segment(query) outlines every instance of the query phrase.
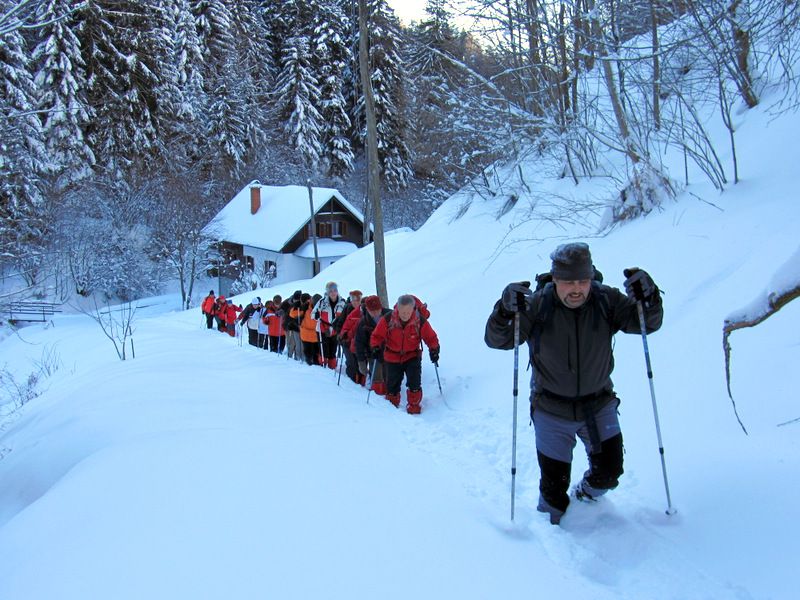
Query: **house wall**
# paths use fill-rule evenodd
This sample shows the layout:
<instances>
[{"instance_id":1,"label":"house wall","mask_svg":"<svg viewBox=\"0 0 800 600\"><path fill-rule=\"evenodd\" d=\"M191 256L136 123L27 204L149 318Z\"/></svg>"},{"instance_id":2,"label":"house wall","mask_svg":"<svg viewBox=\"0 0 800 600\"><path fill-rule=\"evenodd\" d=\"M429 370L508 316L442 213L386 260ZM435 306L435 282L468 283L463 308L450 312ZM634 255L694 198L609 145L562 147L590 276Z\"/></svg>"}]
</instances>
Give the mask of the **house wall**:
<instances>
[{"instance_id":1,"label":"house wall","mask_svg":"<svg viewBox=\"0 0 800 600\"><path fill-rule=\"evenodd\" d=\"M304 279L312 277L312 265L313 261L298 257L292 254L284 254L248 246L244 246L244 255L253 257L256 272L260 272L263 269L265 261L269 260L276 264L276 277L272 283L275 284L300 279Z\"/></svg>"}]
</instances>

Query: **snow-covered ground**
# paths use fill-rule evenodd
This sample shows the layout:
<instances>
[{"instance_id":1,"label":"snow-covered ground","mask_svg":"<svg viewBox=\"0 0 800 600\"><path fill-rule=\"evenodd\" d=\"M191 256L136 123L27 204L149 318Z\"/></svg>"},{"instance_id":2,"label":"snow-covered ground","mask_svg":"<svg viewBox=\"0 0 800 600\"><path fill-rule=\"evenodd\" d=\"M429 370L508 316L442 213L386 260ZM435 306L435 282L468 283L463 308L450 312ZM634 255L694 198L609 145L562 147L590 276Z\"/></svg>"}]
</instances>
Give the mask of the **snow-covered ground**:
<instances>
[{"instance_id":1,"label":"snow-covered ground","mask_svg":"<svg viewBox=\"0 0 800 600\"><path fill-rule=\"evenodd\" d=\"M733 333L732 390L748 435L738 425L726 393L721 339L723 319L758 300L799 248L795 145L800 128L797 115L773 121L753 110L739 125L738 149L743 181L721 195L699 183L661 211L600 236L595 235L600 216L587 217L585 226L536 221L521 224L528 203L560 195L594 199L608 193L603 184L549 180L535 160L523 174L533 191L498 219L508 194L525 188L510 175L504 192L489 200L462 194L449 199L418 232L399 232L386 238L390 296L412 291L428 302L442 344L440 396L432 364L424 362L424 414L412 417L349 382L337 386L333 373L237 344L233 338L202 328L198 309L178 313L178 300L160 298L139 314L134 327L136 358L121 363L101 331L87 316L63 315L51 327L29 326L0 340L0 365L22 382L44 355L58 356L60 368L39 384L42 394L11 415L5 405L0 442L0 596L3 600L265 598L725 598L796 599L797 499L800 495L800 422L777 426L800 417L797 366L800 362L800 302L794 302L758 327ZM527 372L520 376L516 521L509 522L513 353L487 349L483 342L484 322L504 285L549 269L548 254L560 241L586 238L608 284L621 286L624 267L646 268L666 294L664 328L649 338L670 484L677 515L668 516L640 336L617 336L615 376L627 453L621 486L595 505L573 505L558 528L536 511L538 471L527 413ZM374 290L371 247L338 262L315 279L257 292L262 296L302 289L319 292L331 278L347 289ZM573 478L584 470L587 459L577 450Z\"/></svg>"}]
</instances>

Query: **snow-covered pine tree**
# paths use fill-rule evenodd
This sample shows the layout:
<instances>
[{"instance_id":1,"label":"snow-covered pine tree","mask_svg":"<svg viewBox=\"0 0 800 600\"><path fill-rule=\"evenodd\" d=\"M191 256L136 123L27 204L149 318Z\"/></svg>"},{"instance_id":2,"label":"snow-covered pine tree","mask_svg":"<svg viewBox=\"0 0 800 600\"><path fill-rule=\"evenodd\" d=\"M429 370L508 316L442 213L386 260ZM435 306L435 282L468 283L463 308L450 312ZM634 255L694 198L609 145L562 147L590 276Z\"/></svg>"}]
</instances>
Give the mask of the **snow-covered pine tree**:
<instances>
[{"instance_id":1,"label":"snow-covered pine tree","mask_svg":"<svg viewBox=\"0 0 800 600\"><path fill-rule=\"evenodd\" d=\"M322 142L323 148L323 159L327 166L328 175L334 178L344 177L352 171L354 156L349 131L351 126L345 98L345 88L349 81L348 68L351 63L350 38L352 26L343 9L334 2L327 2L320 5L312 35L312 46L321 94L321 112L323 120Z\"/></svg>"},{"instance_id":2,"label":"snow-covered pine tree","mask_svg":"<svg viewBox=\"0 0 800 600\"><path fill-rule=\"evenodd\" d=\"M235 51L236 41L232 34L232 6L229 0L190 0L191 9L194 16L197 29L205 62L209 69L220 68L225 64L226 56Z\"/></svg>"},{"instance_id":3,"label":"snow-covered pine tree","mask_svg":"<svg viewBox=\"0 0 800 600\"><path fill-rule=\"evenodd\" d=\"M382 180L387 187L394 190L406 187L412 175L411 162L411 154L406 142L408 123L408 117L406 113L405 76L401 50L402 36L399 22L393 11L385 0L368 0L369 20L369 46L371 77L375 100L378 141L378 152L382 170Z\"/></svg>"},{"instance_id":4,"label":"snow-covered pine tree","mask_svg":"<svg viewBox=\"0 0 800 600\"><path fill-rule=\"evenodd\" d=\"M209 94L209 112L205 137L208 151L209 169L222 179L229 177L238 178L245 163L248 147L249 126L246 117L244 94L240 83L226 78L220 78L217 88ZM235 71L236 65L231 63L230 68Z\"/></svg>"},{"instance_id":5,"label":"snow-covered pine tree","mask_svg":"<svg viewBox=\"0 0 800 600\"><path fill-rule=\"evenodd\" d=\"M77 34L81 42L87 71L87 98L96 115L87 129L87 137L98 164L109 176L120 177L128 173L132 166L142 171L159 153L160 145L158 104L160 61L166 54L165 49L157 46L159 39L153 32L162 33L157 7L145 2L114 0L92 0L75 16L78 23Z\"/></svg>"},{"instance_id":6,"label":"snow-covered pine tree","mask_svg":"<svg viewBox=\"0 0 800 600\"><path fill-rule=\"evenodd\" d=\"M43 201L40 186L40 176L50 170L50 165L44 161L45 152L40 122L36 113L36 95L25 41L19 31L15 30L0 36L0 259L3 263L17 265L26 252L32 251L40 242L44 232L43 213Z\"/></svg>"},{"instance_id":7,"label":"snow-covered pine tree","mask_svg":"<svg viewBox=\"0 0 800 600\"><path fill-rule=\"evenodd\" d=\"M194 162L203 154L208 98L204 88L204 60L200 40L189 0L164 0L163 36L166 54L164 59L162 85L159 94L162 110L168 111L172 118L167 123L166 129L159 132L171 158L169 165L179 170Z\"/></svg>"},{"instance_id":8,"label":"snow-covered pine tree","mask_svg":"<svg viewBox=\"0 0 800 600\"><path fill-rule=\"evenodd\" d=\"M34 81L38 95L37 108L41 120L45 146L54 171L57 184L62 188L90 175L95 161L94 155L84 138L84 131L95 113L87 103L85 91L88 85L84 61L79 41L75 34L75 23L70 0L47 0L38 7L37 21L45 24L34 31L37 42L32 55L34 67Z\"/></svg>"},{"instance_id":9,"label":"snow-covered pine tree","mask_svg":"<svg viewBox=\"0 0 800 600\"><path fill-rule=\"evenodd\" d=\"M172 0L171 12L166 23L166 27L172 27L174 32L172 45L170 49L173 57L176 81L182 101L177 107L179 116L185 116L193 118L199 115L204 102L202 65L203 67L203 50L194 17L189 0Z\"/></svg>"},{"instance_id":10,"label":"snow-covered pine tree","mask_svg":"<svg viewBox=\"0 0 800 600\"><path fill-rule=\"evenodd\" d=\"M317 167L323 153L322 142L323 118L318 107L321 93L317 76L313 68L309 36L301 32L284 40L282 68L277 78L275 92L278 110L285 121L284 129L289 138L289 142L300 154L307 164Z\"/></svg>"},{"instance_id":11,"label":"snow-covered pine tree","mask_svg":"<svg viewBox=\"0 0 800 600\"><path fill-rule=\"evenodd\" d=\"M231 33L236 41L237 69L228 74L238 79L238 87L243 95L244 118L247 124L249 146L256 148L265 146L267 123L267 112L269 105L269 94L275 70L275 66L272 60L272 51L262 17L262 10L257 0L237 0L236 9L232 12Z\"/></svg>"}]
</instances>

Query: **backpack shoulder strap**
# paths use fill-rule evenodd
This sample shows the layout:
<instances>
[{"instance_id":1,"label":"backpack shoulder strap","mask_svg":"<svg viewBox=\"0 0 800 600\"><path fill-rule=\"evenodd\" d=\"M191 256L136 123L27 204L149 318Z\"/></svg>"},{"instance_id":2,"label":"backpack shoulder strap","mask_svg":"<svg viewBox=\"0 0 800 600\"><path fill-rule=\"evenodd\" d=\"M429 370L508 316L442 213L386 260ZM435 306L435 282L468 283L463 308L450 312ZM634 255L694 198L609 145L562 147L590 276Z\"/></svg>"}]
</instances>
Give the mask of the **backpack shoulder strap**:
<instances>
[{"instance_id":1,"label":"backpack shoulder strap","mask_svg":"<svg viewBox=\"0 0 800 600\"><path fill-rule=\"evenodd\" d=\"M540 340L543 329L552 315L553 309L553 288L554 284L549 282L544 285L541 291L538 308L533 324L532 331L533 345L531 355L531 362L535 355L539 353L540 347Z\"/></svg>"},{"instance_id":2,"label":"backpack shoulder strap","mask_svg":"<svg viewBox=\"0 0 800 600\"><path fill-rule=\"evenodd\" d=\"M597 280L592 280L592 292L595 299L595 306L597 310L595 312L595 327L598 317L598 313L613 329L614 317L614 311L609 301L608 294L602 284Z\"/></svg>"}]
</instances>

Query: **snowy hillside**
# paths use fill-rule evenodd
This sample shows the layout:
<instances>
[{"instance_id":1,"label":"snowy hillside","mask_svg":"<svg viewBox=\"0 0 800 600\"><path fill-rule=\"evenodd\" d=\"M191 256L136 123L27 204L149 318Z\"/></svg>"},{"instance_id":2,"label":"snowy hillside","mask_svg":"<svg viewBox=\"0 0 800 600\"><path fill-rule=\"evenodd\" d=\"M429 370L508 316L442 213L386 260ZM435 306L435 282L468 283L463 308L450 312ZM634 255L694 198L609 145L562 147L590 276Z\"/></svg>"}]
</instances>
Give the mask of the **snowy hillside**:
<instances>
[{"instance_id":1,"label":"snowy hillside","mask_svg":"<svg viewBox=\"0 0 800 600\"><path fill-rule=\"evenodd\" d=\"M292 363L201 327L199 311L173 312L179 301L149 307L136 320L136 360L120 362L96 325L84 316L60 316L53 327L30 326L0 341L0 365L23 380L45 353L57 353L61 367L41 383L42 394L11 415L7 404L0 440L0 597L4 600L115 598L513 598L795 598L796 500L800 495L800 423L777 426L799 417L796 365L800 363L800 303L795 302L757 328L734 333L732 389L749 436L739 428L726 393L721 342L723 319L759 297L799 244L800 216L795 199L794 144L800 131L800 119L793 115L774 120L752 110L737 132L743 182L720 195L707 185L694 185L661 211L598 236L602 215L592 211L552 219L526 220L529 205L557 212L564 198L608 199L611 185L554 180L534 159L523 172L524 184L512 171L495 197L484 199L465 191L446 202L420 230L387 236L389 296L412 291L428 302L442 345L440 372L444 393L440 397L432 364L424 362L422 416L411 417L345 380L338 388L333 373ZM490 350L482 343L485 320L504 285L550 268L548 254L560 241L585 238L608 284L621 286L624 267L646 268L665 292L665 326L649 339L669 477L677 515L668 517L640 337L617 336L615 375L627 456L620 487L594 506L572 505L559 528L535 511L538 476L532 431L527 421L527 372L520 391L516 520L509 522L513 353ZM342 259L315 279L239 297L322 290L326 280L335 279L342 290L374 291L371 247ZM585 469L586 459L576 450L573 480ZM498 219L511 193L521 199Z\"/></svg>"}]
</instances>

